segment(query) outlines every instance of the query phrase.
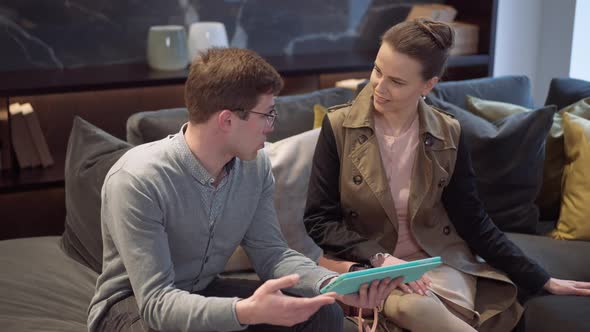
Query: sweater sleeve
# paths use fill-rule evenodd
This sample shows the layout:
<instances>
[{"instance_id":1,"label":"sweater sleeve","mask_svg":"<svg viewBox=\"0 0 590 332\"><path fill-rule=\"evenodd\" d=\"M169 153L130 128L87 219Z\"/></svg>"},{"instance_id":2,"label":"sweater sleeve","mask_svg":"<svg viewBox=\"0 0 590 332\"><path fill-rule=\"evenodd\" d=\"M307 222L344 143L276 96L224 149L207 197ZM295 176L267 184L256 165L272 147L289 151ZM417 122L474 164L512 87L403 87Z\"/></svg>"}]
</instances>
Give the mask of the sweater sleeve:
<instances>
[{"instance_id":1,"label":"sweater sleeve","mask_svg":"<svg viewBox=\"0 0 590 332\"><path fill-rule=\"evenodd\" d=\"M508 277L521 287L530 291L537 291L548 281L549 275L544 269L531 259L526 256L514 243L510 241L502 231L498 229L484 209L483 205L478 196L476 185L475 173L472 166L469 152L463 135L461 133L457 154L457 158L453 175L448 185L443 192L442 200L451 221L460 235L474 252L483 258L492 266L506 273Z\"/></svg>"}]
</instances>

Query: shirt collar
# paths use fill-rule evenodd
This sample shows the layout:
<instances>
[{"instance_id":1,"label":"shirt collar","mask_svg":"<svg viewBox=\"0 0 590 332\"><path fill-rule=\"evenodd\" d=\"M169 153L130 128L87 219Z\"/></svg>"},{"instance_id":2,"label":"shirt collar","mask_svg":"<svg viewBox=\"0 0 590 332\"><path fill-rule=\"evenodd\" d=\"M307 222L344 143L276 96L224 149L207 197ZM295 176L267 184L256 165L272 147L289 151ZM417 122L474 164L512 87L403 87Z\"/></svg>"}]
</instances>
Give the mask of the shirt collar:
<instances>
[{"instance_id":1,"label":"shirt collar","mask_svg":"<svg viewBox=\"0 0 590 332\"><path fill-rule=\"evenodd\" d=\"M185 123L177 134L172 137L172 143L175 147L181 163L187 168L192 176L200 183L204 185L211 185L215 182L215 178L210 174L208 172L196 156L192 153L184 136L188 123ZM235 164L236 157L234 157L227 163L224 166L225 175L229 175Z\"/></svg>"}]
</instances>

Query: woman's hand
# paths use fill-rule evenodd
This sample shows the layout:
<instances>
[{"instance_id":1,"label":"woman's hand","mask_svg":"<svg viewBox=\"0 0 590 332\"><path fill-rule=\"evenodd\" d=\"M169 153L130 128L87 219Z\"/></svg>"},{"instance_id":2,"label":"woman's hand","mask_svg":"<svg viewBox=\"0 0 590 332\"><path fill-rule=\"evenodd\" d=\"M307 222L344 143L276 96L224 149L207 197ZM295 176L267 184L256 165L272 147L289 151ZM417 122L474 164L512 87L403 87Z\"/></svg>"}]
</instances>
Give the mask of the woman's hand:
<instances>
[{"instance_id":1,"label":"woman's hand","mask_svg":"<svg viewBox=\"0 0 590 332\"><path fill-rule=\"evenodd\" d=\"M425 296L431 283L430 279L424 275L421 278L413 282L407 283L403 283L399 284L398 288L406 294L410 294L414 293ZM372 262L375 267L395 265L407 262L405 261L390 255L386 255L388 256L383 257L376 261Z\"/></svg>"},{"instance_id":2,"label":"woman's hand","mask_svg":"<svg viewBox=\"0 0 590 332\"><path fill-rule=\"evenodd\" d=\"M345 295L338 295L336 299L347 305L359 308L373 308L379 306L389 295L393 290L401 284L402 278L397 278L393 280L386 278L382 280L375 280L371 283L365 284L362 285L357 293Z\"/></svg>"},{"instance_id":3,"label":"woman's hand","mask_svg":"<svg viewBox=\"0 0 590 332\"><path fill-rule=\"evenodd\" d=\"M590 296L590 282L584 282L569 280L565 280L553 278L550 278L544 286L542 287L550 293L557 295L571 295L586 296Z\"/></svg>"}]
</instances>

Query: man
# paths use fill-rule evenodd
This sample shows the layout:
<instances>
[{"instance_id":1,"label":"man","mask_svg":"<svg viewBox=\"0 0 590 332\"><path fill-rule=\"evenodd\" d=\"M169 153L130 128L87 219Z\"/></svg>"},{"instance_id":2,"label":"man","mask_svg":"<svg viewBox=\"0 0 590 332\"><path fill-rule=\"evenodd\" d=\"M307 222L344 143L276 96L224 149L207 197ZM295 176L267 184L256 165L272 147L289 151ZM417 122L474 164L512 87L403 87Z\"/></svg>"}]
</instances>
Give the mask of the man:
<instances>
[{"instance_id":1,"label":"man","mask_svg":"<svg viewBox=\"0 0 590 332\"><path fill-rule=\"evenodd\" d=\"M253 52L242 49L212 49L201 55L192 65L185 89L189 120L176 135L132 149L115 164L106 176L102 191L103 271L97 281L96 292L90 304L88 322L90 331L149 331L223 331L244 329L249 324L252 330L293 326L293 330L342 331L342 312L335 302L336 294L319 294L320 287L328 283L336 274L318 266L311 260L288 248L281 234L273 204L274 182L268 157L260 151L276 117L274 97L282 87L282 81L276 70ZM241 281L237 284L216 278L239 243L243 246L263 284ZM377 305L400 282L387 280L363 289L360 294L337 297L345 304L367 308ZM286 289L295 296L286 296L280 289Z\"/></svg>"}]
</instances>

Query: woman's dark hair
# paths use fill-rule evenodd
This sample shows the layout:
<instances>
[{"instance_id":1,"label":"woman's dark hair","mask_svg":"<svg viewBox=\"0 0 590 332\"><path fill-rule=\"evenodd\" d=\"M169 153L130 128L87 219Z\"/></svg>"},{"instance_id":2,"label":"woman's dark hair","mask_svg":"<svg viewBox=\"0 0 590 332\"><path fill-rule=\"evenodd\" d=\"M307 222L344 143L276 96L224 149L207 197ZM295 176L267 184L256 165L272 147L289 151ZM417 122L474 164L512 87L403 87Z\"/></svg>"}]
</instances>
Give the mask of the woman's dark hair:
<instances>
[{"instance_id":1,"label":"woman's dark hair","mask_svg":"<svg viewBox=\"0 0 590 332\"><path fill-rule=\"evenodd\" d=\"M395 25L386 31L382 37L382 43L386 43L398 52L402 53L418 61L422 66L422 76L424 80L428 80L435 76L441 77L444 71L447 60L454 41L454 33L451 27L445 23L423 18L403 22Z\"/></svg>"}]
</instances>

